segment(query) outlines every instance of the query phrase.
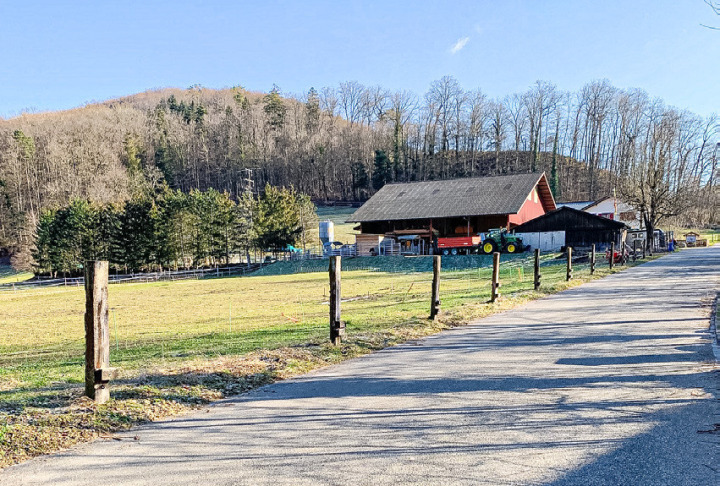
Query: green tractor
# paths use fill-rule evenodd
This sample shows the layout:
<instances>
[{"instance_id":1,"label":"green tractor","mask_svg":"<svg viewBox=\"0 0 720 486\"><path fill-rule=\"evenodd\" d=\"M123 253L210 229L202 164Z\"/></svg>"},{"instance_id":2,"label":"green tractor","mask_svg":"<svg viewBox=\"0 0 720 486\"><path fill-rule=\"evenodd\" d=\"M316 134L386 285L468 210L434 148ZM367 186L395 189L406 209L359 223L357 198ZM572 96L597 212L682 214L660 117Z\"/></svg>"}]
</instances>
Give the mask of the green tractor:
<instances>
[{"instance_id":1,"label":"green tractor","mask_svg":"<svg viewBox=\"0 0 720 486\"><path fill-rule=\"evenodd\" d=\"M515 253L520 253L526 250L522 238L509 233L505 228L490 229L492 230L485 234L481 246L482 253L489 254L494 252Z\"/></svg>"}]
</instances>

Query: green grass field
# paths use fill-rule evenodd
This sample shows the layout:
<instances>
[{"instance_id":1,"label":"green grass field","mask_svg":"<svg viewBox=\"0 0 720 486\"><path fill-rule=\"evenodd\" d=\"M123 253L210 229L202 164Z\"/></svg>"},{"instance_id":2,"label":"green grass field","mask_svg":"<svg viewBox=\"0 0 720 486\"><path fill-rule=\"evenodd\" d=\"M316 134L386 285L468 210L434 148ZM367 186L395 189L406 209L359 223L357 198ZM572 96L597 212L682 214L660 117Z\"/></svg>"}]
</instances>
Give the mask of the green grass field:
<instances>
[{"instance_id":1,"label":"green grass field","mask_svg":"<svg viewBox=\"0 0 720 486\"><path fill-rule=\"evenodd\" d=\"M347 322L347 341L339 348L328 344L328 276L326 272L193 280L139 284L114 284L109 287L110 312L111 366L120 368L120 378L111 386L113 400L99 407L82 398L84 337L84 289L71 287L0 291L0 467L137 424L171 414L275 380L445 329L589 279L587 265L576 267L574 282L565 283L565 263L547 260L542 268L543 286L540 292L532 291L532 261L525 259L504 262L501 274L503 297L499 303L489 304L490 269L486 267L443 271L441 281L442 312L439 321L428 321L431 272L354 270L342 272L343 319ZM608 273L606 265L599 263L597 277Z\"/></svg>"},{"instance_id":2,"label":"green grass field","mask_svg":"<svg viewBox=\"0 0 720 486\"><path fill-rule=\"evenodd\" d=\"M241 354L257 350L324 342L328 331L328 275L324 272L291 275L261 276L137 284L110 285L111 362L126 371L139 370L161 363L166 365L196 358ZM59 287L0 293L0 404L21 403L36 390L46 387L63 388L82 381L84 292L80 287ZM425 317L429 309L431 272L394 273L377 271L345 271L343 275L343 314L351 338L386 329ZM441 285L443 309L449 312L488 301L490 268L443 272ZM532 269L530 260L507 262L502 272L503 293L532 292ZM563 281L564 263L542 269L547 289ZM585 270L576 270L579 278Z\"/></svg>"},{"instance_id":3,"label":"green grass field","mask_svg":"<svg viewBox=\"0 0 720 486\"><path fill-rule=\"evenodd\" d=\"M7 284L21 282L29 279L33 277L33 274L29 272L21 272L15 270L8 265L0 265L0 284Z\"/></svg>"}]
</instances>

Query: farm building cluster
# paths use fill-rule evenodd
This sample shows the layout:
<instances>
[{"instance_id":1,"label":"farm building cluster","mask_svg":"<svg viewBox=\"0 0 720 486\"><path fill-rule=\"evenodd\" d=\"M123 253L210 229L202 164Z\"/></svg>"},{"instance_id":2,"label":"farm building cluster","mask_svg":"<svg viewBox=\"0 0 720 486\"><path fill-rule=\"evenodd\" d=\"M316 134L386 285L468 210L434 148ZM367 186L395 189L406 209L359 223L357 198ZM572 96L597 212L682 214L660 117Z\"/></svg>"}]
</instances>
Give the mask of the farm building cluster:
<instances>
[{"instance_id":1,"label":"farm building cluster","mask_svg":"<svg viewBox=\"0 0 720 486\"><path fill-rule=\"evenodd\" d=\"M556 203L545 174L531 173L513 175L393 184L385 185L349 218L348 222L357 223L355 252L359 257L389 254L424 255L440 253L448 254L502 251L513 253L536 247L544 251L560 251L568 246L579 248L589 247L594 244L599 249L606 249L612 242L618 247L627 244L632 245L632 238L645 239L644 230L639 230L640 220L638 213L630 206L610 196L596 201ZM657 246L663 245L665 241L657 241Z\"/></svg>"}]
</instances>

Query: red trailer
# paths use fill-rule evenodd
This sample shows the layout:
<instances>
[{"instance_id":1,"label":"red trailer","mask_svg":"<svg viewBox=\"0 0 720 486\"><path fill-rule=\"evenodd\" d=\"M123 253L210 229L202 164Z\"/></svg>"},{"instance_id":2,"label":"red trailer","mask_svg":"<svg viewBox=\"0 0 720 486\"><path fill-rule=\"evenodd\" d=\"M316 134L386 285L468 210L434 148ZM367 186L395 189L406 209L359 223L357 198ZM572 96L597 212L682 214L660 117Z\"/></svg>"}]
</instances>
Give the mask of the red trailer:
<instances>
[{"instance_id":1,"label":"red trailer","mask_svg":"<svg viewBox=\"0 0 720 486\"><path fill-rule=\"evenodd\" d=\"M469 253L475 251L481 243L481 236L457 236L455 237L446 237L437 239L437 245L438 252L444 255L450 255L448 254L456 255L459 253Z\"/></svg>"}]
</instances>

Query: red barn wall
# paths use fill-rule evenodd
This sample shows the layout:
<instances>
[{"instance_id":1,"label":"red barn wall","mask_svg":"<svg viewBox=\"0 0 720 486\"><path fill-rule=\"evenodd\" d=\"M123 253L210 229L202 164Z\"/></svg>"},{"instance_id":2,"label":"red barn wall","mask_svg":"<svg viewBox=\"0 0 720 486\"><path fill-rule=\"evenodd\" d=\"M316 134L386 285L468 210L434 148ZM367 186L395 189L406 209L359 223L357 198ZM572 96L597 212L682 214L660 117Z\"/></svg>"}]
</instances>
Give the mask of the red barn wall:
<instances>
[{"instance_id":1,"label":"red barn wall","mask_svg":"<svg viewBox=\"0 0 720 486\"><path fill-rule=\"evenodd\" d=\"M509 223L511 227L517 225L518 225L533 219L546 213L546 211L537 192L537 188L534 188L532 192L529 194L520 210L517 214L513 214L509 215Z\"/></svg>"}]
</instances>

